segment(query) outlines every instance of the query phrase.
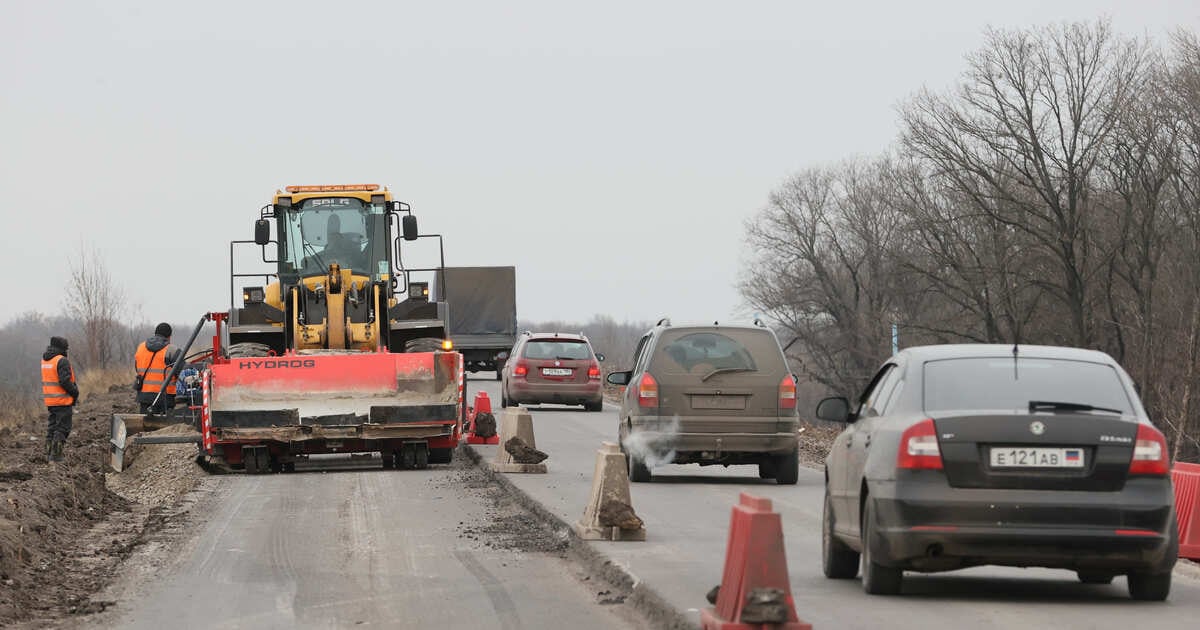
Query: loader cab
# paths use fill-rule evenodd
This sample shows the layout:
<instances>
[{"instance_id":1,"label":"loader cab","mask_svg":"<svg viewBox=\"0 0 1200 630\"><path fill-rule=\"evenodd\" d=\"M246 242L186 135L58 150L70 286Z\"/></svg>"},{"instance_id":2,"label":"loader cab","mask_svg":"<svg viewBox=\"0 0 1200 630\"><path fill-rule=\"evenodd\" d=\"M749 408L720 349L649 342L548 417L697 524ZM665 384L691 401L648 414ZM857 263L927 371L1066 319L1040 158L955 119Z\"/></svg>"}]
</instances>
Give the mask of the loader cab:
<instances>
[{"instance_id":1,"label":"loader cab","mask_svg":"<svg viewBox=\"0 0 1200 630\"><path fill-rule=\"evenodd\" d=\"M330 265L335 263L357 276L367 276L373 282L384 281L390 274L387 210L385 202L373 203L350 197L305 198L299 205L287 209L278 215L280 278L285 284L293 284L301 278L326 274Z\"/></svg>"},{"instance_id":2,"label":"loader cab","mask_svg":"<svg viewBox=\"0 0 1200 630\"><path fill-rule=\"evenodd\" d=\"M319 186L287 186L287 192L277 191L272 203L262 208L254 230L254 241L234 241L231 245L231 289L230 344L248 342L277 354L300 350L349 349L368 351L385 347L395 352L418 346L425 348L444 341L447 304L413 297L408 290L415 273L441 273L444 263L440 234L418 234L416 218L407 204L393 200L390 192L374 184ZM428 238L437 240L437 267L423 269L405 268L403 243ZM261 248L261 263L273 265L273 273L239 273L232 245L249 242ZM237 282L242 281L242 308L235 304ZM259 279L262 286L244 286L250 277Z\"/></svg>"}]
</instances>

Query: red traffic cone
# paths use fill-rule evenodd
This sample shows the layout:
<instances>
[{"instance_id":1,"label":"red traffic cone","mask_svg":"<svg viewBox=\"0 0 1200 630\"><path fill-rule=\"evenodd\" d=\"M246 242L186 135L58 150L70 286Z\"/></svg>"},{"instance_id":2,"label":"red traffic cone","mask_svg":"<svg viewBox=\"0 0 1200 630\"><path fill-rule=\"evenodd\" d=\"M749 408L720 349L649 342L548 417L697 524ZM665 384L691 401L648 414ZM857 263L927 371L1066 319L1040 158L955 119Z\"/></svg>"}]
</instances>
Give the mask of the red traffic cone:
<instances>
[{"instance_id":1,"label":"red traffic cone","mask_svg":"<svg viewBox=\"0 0 1200 630\"><path fill-rule=\"evenodd\" d=\"M771 500L741 493L739 504L733 507L723 577L716 596L715 607L701 609L701 627L705 630L736 630L766 628L792 630L812 630L811 624L798 620L790 588L780 514L772 512Z\"/></svg>"},{"instance_id":2,"label":"red traffic cone","mask_svg":"<svg viewBox=\"0 0 1200 630\"><path fill-rule=\"evenodd\" d=\"M498 444L499 440L497 433L496 419L493 414L489 396L486 392L481 391L476 394L473 407L468 407L466 439L468 444Z\"/></svg>"}]
</instances>

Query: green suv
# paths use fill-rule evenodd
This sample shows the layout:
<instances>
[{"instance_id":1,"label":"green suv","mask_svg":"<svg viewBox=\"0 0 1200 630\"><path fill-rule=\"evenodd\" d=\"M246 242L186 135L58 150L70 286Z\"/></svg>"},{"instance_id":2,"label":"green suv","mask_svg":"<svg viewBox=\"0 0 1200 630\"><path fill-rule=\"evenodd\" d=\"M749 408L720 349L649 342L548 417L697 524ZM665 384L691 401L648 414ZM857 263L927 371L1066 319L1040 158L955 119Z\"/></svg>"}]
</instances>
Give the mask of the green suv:
<instances>
[{"instance_id":1,"label":"green suv","mask_svg":"<svg viewBox=\"0 0 1200 630\"><path fill-rule=\"evenodd\" d=\"M623 386L619 420L619 441L628 461L630 477L635 482L650 481L653 466L671 464L730 465L757 464L760 478L773 478L780 484L796 484L798 477L799 420L796 408L796 383L775 333L760 325L673 326L664 318L641 338L635 351L633 370L609 373L607 383Z\"/></svg>"}]
</instances>

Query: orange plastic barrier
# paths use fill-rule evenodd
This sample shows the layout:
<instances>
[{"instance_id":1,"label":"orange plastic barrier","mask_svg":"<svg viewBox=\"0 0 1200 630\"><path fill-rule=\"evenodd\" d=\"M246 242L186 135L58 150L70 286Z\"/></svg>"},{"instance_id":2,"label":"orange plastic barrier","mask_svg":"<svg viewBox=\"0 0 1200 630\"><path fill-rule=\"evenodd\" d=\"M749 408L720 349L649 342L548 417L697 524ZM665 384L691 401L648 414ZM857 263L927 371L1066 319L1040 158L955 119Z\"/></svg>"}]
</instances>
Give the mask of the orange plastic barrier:
<instances>
[{"instance_id":1,"label":"orange plastic barrier","mask_svg":"<svg viewBox=\"0 0 1200 630\"><path fill-rule=\"evenodd\" d=\"M812 630L812 625L798 619L792 598L780 515L773 512L771 500L741 493L739 504L733 507L723 575L714 607L701 609L701 625L704 630L743 630L762 628L794 630ZM780 618L767 621L762 619L773 614Z\"/></svg>"},{"instance_id":2,"label":"orange plastic barrier","mask_svg":"<svg viewBox=\"0 0 1200 630\"><path fill-rule=\"evenodd\" d=\"M1179 557L1200 561L1200 464L1176 463L1172 470L1179 535Z\"/></svg>"}]
</instances>

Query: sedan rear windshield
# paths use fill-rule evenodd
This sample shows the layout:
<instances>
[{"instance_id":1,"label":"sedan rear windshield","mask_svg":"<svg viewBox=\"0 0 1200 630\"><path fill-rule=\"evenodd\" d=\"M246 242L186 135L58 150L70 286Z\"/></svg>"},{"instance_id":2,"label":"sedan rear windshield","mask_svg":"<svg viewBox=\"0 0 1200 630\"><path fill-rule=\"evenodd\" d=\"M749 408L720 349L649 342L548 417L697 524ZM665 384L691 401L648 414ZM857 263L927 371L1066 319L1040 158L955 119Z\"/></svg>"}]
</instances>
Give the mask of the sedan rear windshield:
<instances>
[{"instance_id":1,"label":"sedan rear windshield","mask_svg":"<svg viewBox=\"0 0 1200 630\"><path fill-rule=\"evenodd\" d=\"M736 330L715 331L678 331L665 334L653 360L652 369L663 373L707 375L715 371L730 372L753 372L764 371L775 373L784 371L781 351L773 336L766 331Z\"/></svg>"},{"instance_id":2,"label":"sedan rear windshield","mask_svg":"<svg viewBox=\"0 0 1200 630\"><path fill-rule=\"evenodd\" d=\"M961 358L931 361L924 364L924 407L926 412L949 411L981 411L1028 412L1031 401L1056 402L1119 410L1130 415L1132 406L1122 382L1113 368L1103 364L1072 360L1031 358Z\"/></svg>"},{"instance_id":3,"label":"sedan rear windshield","mask_svg":"<svg viewBox=\"0 0 1200 630\"><path fill-rule=\"evenodd\" d=\"M592 355L589 346L586 342L574 340L531 340L526 346L524 353L525 358L538 359L583 360L590 359Z\"/></svg>"}]
</instances>

